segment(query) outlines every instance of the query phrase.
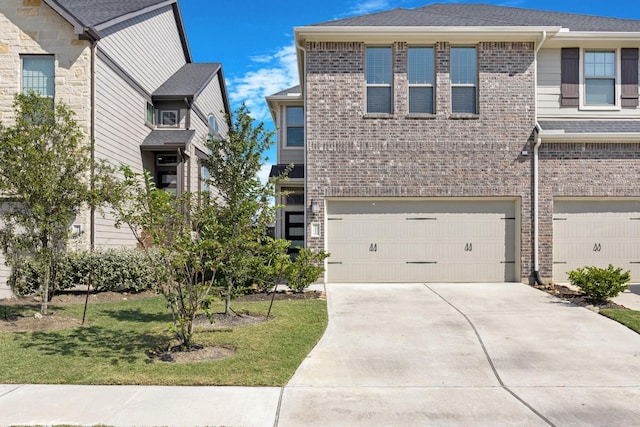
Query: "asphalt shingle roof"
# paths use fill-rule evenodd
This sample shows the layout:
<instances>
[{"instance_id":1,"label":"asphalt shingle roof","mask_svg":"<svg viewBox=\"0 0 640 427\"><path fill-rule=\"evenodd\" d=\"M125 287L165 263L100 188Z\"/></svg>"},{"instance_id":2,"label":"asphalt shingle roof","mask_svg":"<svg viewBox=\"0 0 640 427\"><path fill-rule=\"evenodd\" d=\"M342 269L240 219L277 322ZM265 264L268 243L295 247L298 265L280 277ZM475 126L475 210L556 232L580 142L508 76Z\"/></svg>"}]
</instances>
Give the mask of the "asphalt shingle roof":
<instances>
[{"instance_id":1,"label":"asphalt shingle roof","mask_svg":"<svg viewBox=\"0 0 640 427\"><path fill-rule=\"evenodd\" d=\"M300 85L296 85L296 86L291 87L276 93L270 96L285 96L290 94L294 95L298 95L301 93L301 89Z\"/></svg>"},{"instance_id":2,"label":"asphalt shingle roof","mask_svg":"<svg viewBox=\"0 0 640 427\"><path fill-rule=\"evenodd\" d=\"M93 27L130 13L136 12L146 8L167 1L165 0L50 0L50 2L55 3L65 9L86 27Z\"/></svg>"},{"instance_id":3,"label":"asphalt shingle roof","mask_svg":"<svg viewBox=\"0 0 640 427\"><path fill-rule=\"evenodd\" d=\"M616 121L578 120L555 120L553 121L540 121L539 124L543 131L563 131L567 133L640 133L640 120L632 121Z\"/></svg>"},{"instance_id":4,"label":"asphalt shingle roof","mask_svg":"<svg viewBox=\"0 0 640 427\"><path fill-rule=\"evenodd\" d=\"M152 95L156 99L175 99L192 98L198 95L200 92L221 68L221 63L187 63L156 90Z\"/></svg>"},{"instance_id":5,"label":"asphalt shingle roof","mask_svg":"<svg viewBox=\"0 0 640 427\"><path fill-rule=\"evenodd\" d=\"M574 31L635 32L640 31L640 20L621 19L578 14L545 11L529 9L481 4L434 4L414 9L406 9L398 8L383 12L314 24L318 26L413 26L419 27L442 26L558 26Z\"/></svg>"},{"instance_id":6,"label":"asphalt shingle roof","mask_svg":"<svg viewBox=\"0 0 640 427\"><path fill-rule=\"evenodd\" d=\"M177 130L161 129L152 131L145 139L142 144L142 147L154 148L161 147L167 148L176 147L185 147L193 138L195 134L195 130Z\"/></svg>"},{"instance_id":7,"label":"asphalt shingle roof","mask_svg":"<svg viewBox=\"0 0 640 427\"><path fill-rule=\"evenodd\" d=\"M288 178L295 179L299 179L304 178L304 165L297 164L299 165L294 165L288 175ZM276 165L272 165L269 177L277 177L284 173L289 165L283 164Z\"/></svg>"}]
</instances>

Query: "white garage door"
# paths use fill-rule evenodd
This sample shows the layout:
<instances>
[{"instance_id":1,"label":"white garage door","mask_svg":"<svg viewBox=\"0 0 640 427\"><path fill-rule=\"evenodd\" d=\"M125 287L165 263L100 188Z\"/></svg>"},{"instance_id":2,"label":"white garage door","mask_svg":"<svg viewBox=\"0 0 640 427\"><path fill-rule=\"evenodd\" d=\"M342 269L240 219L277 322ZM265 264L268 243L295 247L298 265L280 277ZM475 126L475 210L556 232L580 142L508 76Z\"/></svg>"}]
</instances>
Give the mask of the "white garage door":
<instances>
[{"instance_id":1,"label":"white garage door","mask_svg":"<svg viewBox=\"0 0 640 427\"><path fill-rule=\"evenodd\" d=\"M476 282L514 281L516 277L515 201L448 201L329 201L327 208L327 247L332 256L328 260L327 281L334 282Z\"/></svg>"},{"instance_id":2,"label":"white garage door","mask_svg":"<svg viewBox=\"0 0 640 427\"><path fill-rule=\"evenodd\" d=\"M606 267L610 264L631 271L632 281L640 281L640 201L566 200L554 200L553 243L553 280L559 282L567 282L567 272L579 267L591 266Z\"/></svg>"}]
</instances>

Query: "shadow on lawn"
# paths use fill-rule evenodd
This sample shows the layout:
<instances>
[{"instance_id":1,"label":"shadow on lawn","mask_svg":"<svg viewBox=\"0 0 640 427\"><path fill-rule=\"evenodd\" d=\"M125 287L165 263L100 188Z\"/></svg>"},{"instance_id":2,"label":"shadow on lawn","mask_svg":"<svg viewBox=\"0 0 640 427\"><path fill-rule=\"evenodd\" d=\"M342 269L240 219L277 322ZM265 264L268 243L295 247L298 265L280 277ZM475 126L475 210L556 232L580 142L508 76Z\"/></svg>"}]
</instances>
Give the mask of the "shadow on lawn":
<instances>
[{"instance_id":1,"label":"shadow on lawn","mask_svg":"<svg viewBox=\"0 0 640 427\"><path fill-rule=\"evenodd\" d=\"M146 323L153 322L163 322L161 323L171 322L171 315L167 312L159 312L151 313L147 311L144 311L138 308L134 309L130 308L126 309L103 310L102 313L103 314L119 321L134 322Z\"/></svg>"},{"instance_id":2,"label":"shadow on lawn","mask_svg":"<svg viewBox=\"0 0 640 427\"><path fill-rule=\"evenodd\" d=\"M142 332L109 329L97 326L89 326L63 331L34 332L30 334L16 334L16 338L20 341L20 346L31 350L36 349L45 355L58 356L88 357L109 360L111 364L116 365L120 363L133 363L138 360L146 358L146 352L166 344L168 340L166 335Z\"/></svg>"}]
</instances>

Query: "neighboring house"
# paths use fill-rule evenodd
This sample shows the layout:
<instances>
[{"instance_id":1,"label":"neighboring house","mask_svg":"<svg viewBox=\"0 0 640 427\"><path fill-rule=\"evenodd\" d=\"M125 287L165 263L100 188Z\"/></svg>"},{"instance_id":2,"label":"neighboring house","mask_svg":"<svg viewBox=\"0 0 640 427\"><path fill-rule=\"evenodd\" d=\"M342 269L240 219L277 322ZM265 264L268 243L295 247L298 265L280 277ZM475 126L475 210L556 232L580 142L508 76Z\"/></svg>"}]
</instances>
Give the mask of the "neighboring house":
<instances>
[{"instance_id":1,"label":"neighboring house","mask_svg":"<svg viewBox=\"0 0 640 427\"><path fill-rule=\"evenodd\" d=\"M178 194L184 191L197 191L203 185L202 179L206 174L197 160L207 155L204 143L209 136L224 137L229 129L228 116L230 112L221 63L193 63L177 0L119 0L104 2L89 0L10 0L0 3L0 118L7 124L13 120L13 100L16 93L32 90L66 103L75 111L77 120L89 141L95 140L95 158L107 160L115 166L125 164L140 173L144 168L153 174L157 186ZM128 228L115 229L112 215L103 216L83 211L72 226L81 234L77 246L88 248L92 242L98 248L133 247L137 243ZM0 287L5 285L8 271L3 262Z\"/></svg>"},{"instance_id":2,"label":"neighboring house","mask_svg":"<svg viewBox=\"0 0 640 427\"><path fill-rule=\"evenodd\" d=\"M276 175L286 164L295 163L294 178L279 185L297 190L278 219L277 235L332 254L326 263L326 282L420 282L567 281L566 272L579 266L612 264L631 270L632 281L640 281L640 111L638 100L640 21L474 4L435 4L411 10L401 9L295 28L301 86L267 98L278 129L278 163L271 174Z\"/></svg>"}]
</instances>

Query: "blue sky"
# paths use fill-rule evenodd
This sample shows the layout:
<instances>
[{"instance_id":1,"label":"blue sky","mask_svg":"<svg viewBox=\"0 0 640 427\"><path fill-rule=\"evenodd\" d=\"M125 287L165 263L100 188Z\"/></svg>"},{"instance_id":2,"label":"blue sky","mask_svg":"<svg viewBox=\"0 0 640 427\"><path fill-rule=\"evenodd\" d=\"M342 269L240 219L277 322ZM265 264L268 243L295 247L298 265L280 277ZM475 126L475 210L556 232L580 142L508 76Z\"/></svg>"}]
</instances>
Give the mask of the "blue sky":
<instances>
[{"instance_id":1,"label":"blue sky","mask_svg":"<svg viewBox=\"0 0 640 427\"><path fill-rule=\"evenodd\" d=\"M234 110L244 101L254 117L273 130L273 124L264 97L298 84L298 78L292 28L331 20L397 8L415 8L434 3L487 3L497 5L635 19L640 19L640 0L497 0L470 1L424 0L326 0L316 1L284 0L246 0L224 1L198 0L179 0L194 62L222 62L231 103ZM275 163L275 149L269 153L269 163Z\"/></svg>"}]
</instances>

